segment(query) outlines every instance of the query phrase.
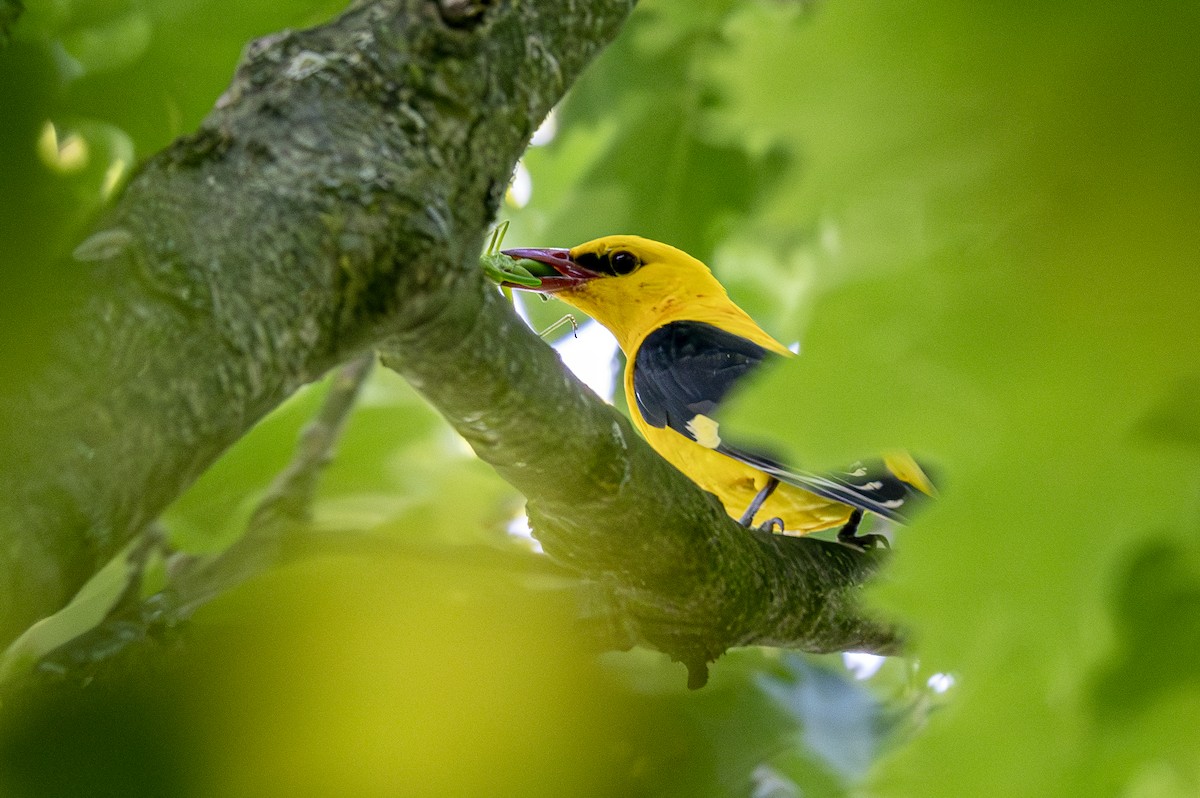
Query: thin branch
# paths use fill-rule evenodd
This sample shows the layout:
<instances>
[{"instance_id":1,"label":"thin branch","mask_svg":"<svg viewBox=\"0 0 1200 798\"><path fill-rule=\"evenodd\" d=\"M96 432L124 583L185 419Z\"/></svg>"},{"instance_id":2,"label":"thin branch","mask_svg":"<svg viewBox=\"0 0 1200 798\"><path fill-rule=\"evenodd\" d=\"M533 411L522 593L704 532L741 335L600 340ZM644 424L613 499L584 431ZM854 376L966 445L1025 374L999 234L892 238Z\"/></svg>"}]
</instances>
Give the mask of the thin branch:
<instances>
[{"instance_id":1,"label":"thin branch","mask_svg":"<svg viewBox=\"0 0 1200 798\"><path fill-rule=\"evenodd\" d=\"M374 364L375 354L371 352L340 368L333 375L320 413L303 429L294 458L274 481L252 514L244 534L223 552L208 557L188 557L172 563L168 590L174 598L176 620L186 619L202 604L278 564L288 539L304 529L311 519L312 506L320 475L333 456L333 451L360 391Z\"/></svg>"},{"instance_id":2,"label":"thin branch","mask_svg":"<svg viewBox=\"0 0 1200 798\"><path fill-rule=\"evenodd\" d=\"M287 548L297 546L307 534L316 487L376 358L373 351L338 369L331 378L327 394L319 412L302 431L292 460L278 475L256 507L241 538L216 555L196 556L178 555L172 560L167 584L160 592L138 599L141 578L132 579L126 596L103 623L48 654L37 665L39 672L61 678L83 682L133 648L185 622L202 605L282 562ZM148 551L162 539L161 530L142 547Z\"/></svg>"}]
</instances>

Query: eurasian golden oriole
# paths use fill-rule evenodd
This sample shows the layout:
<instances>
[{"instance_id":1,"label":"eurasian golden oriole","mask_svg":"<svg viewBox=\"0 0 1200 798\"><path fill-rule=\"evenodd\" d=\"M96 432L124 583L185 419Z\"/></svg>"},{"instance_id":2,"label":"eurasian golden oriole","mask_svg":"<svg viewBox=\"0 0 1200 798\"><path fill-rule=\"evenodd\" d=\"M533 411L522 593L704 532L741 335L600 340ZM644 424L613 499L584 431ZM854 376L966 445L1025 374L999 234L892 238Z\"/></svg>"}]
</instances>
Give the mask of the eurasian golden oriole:
<instances>
[{"instance_id":1,"label":"eurasian golden oriole","mask_svg":"<svg viewBox=\"0 0 1200 798\"><path fill-rule=\"evenodd\" d=\"M765 362L793 354L760 327L734 302L704 264L672 246L635 236L621 235L600 238L569 249L507 249L502 254L539 265L540 285L510 283L511 287L553 295L589 315L613 333L627 358L624 387L633 422L656 451L706 491L716 495L731 515L749 527L760 513L769 520L764 527L795 535L841 526L840 541L859 546L878 540L878 535L856 536L863 511L903 522L906 506L918 494L933 494L932 484L918 463L906 453L894 453L874 462L857 464L843 473L816 474L791 468L771 456L753 451L726 440L714 414L720 403L739 382Z\"/></svg>"}]
</instances>

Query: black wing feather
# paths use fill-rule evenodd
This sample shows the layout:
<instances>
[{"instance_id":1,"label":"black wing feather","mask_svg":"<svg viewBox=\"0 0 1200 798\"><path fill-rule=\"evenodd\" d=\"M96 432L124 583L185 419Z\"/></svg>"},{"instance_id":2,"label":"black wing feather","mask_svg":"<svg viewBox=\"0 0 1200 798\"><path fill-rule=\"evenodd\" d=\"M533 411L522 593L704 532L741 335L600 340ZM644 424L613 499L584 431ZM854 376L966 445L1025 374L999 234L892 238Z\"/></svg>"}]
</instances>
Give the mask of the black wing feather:
<instances>
[{"instance_id":1,"label":"black wing feather","mask_svg":"<svg viewBox=\"0 0 1200 798\"><path fill-rule=\"evenodd\" d=\"M677 321L656 329L643 341L636 354L634 374L634 388L637 405L644 418L654 427L668 427L691 438L686 425L697 414L710 415L740 380L769 358L781 356L742 337L702 322Z\"/></svg>"},{"instance_id":2,"label":"black wing feather","mask_svg":"<svg viewBox=\"0 0 1200 798\"><path fill-rule=\"evenodd\" d=\"M648 423L659 428L667 427L695 441L688 424L696 415L712 416L721 402L738 383L764 363L783 356L742 337L706 323L694 321L676 321L654 330L643 342L636 353L633 384L637 407ZM721 442L716 451L760 470L782 481L830 499L898 521L905 520L899 509L919 491L890 472L882 462L856 466L848 472L821 475L794 470L770 456Z\"/></svg>"}]
</instances>

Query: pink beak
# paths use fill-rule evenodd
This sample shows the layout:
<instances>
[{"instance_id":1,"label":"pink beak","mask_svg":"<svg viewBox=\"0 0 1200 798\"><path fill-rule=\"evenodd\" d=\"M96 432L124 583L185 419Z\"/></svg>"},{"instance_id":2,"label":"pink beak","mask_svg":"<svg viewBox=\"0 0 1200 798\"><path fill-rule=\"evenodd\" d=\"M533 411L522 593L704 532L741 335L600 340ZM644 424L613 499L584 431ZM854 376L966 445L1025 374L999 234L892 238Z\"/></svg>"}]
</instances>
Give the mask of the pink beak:
<instances>
[{"instance_id":1,"label":"pink beak","mask_svg":"<svg viewBox=\"0 0 1200 798\"><path fill-rule=\"evenodd\" d=\"M598 275L580 266L570 258L569 250L556 248L517 248L502 250L502 254L517 259L527 259L551 266L558 274L550 276L541 276L541 285L534 288L512 284L513 288L543 293L552 293L579 285L600 275Z\"/></svg>"}]
</instances>

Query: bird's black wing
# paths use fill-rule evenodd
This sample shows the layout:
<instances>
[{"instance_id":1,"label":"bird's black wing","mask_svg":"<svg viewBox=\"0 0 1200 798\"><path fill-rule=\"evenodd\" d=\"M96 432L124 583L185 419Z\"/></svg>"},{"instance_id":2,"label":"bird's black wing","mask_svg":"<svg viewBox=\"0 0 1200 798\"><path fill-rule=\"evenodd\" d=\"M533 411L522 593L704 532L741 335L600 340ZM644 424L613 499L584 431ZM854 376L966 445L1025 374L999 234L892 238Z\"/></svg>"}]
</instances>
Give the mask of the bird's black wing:
<instances>
[{"instance_id":1,"label":"bird's black wing","mask_svg":"<svg viewBox=\"0 0 1200 798\"><path fill-rule=\"evenodd\" d=\"M710 416L719 404L738 382L765 361L782 357L747 339L706 323L694 321L676 321L658 328L644 339L636 354L634 369L634 390L639 411L652 427L669 427L695 440L687 425L698 415Z\"/></svg>"},{"instance_id":2,"label":"bird's black wing","mask_svg":"<svg viewBox=\"0 0 1200 798\"><path fill-rule=\"evenodd\" d=\"M650 426L670 428L696 442L764 472L781 481L830 499L895 520L904 520L900 509L918 490L893 474L882 462L855 465L843 473L817 474L792 469L774 458L724 441L714 416L717 406L738 383L762 364L783 357L743 337L699 321L676 321L658 328L645 338L635 355L633 384L637 409Z\"/></svg>"}]
</instances>

